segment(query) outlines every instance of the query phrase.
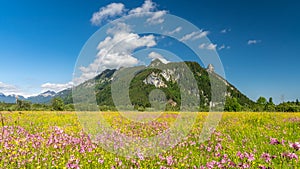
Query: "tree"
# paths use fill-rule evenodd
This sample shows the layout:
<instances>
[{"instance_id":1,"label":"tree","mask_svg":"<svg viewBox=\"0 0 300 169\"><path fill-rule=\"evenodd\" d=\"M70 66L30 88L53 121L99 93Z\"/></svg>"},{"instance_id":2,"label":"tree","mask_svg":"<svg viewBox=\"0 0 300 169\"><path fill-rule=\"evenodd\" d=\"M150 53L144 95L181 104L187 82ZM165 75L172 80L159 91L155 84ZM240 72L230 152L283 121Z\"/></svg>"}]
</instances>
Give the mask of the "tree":
<instances>
[{"instance_id":1,"label":"tree","mask_svg":"<svg viewBox=\"0 0 300 169\"><path fill-rule=\"evenodd\" d=\"M261 96L261 98L260 96L256 102L255 111L262 112L260 111L265 111L266 109L266 107L267 103L268 103L266 98Z\"/></svg>"},{"instance_id":2,"label":"tree","mask_svg":"<svg viewBox=\"0 0 300 169\"><path fill-rule=\"evenodd\" d=\"M268 103L271 104L275 104L273 102L273 98L271 97L270 96L269 101Z\"/></svg>"},{"instance_id":3,"label":"tree","mask_svg":"<svg viewBox=\"0 0 300 169\"><path fill-rule=\"evenodd\" d=\"M17 99L16 101L16 105L17 105L16 109L22 111L27 111L31 109L31 103L30 102Z\"/></svg>"},{"instance_id":4,"label":"tree","mask_svg":"<svg viewBox=\"0 0 300 169\"><path fill-rule=\"evenodd\" d=\"M275 103L274 105L272 97L270 97L268 102L265 107L265 110L269 112L274 112L275 110Z\"/></svg>"},{"instance_id":5,"label":"tree","mask_svg":"<svg viewBox=\"0 0 300 169\"><path fill-rule=\"evenodd\" d=\"M62 99L58 97L54 98L51 100L51 105L53 110L60 111L64 110L64 103Z\"/></svg>"},{"instance_id":6,"label":"tree","mask_svg":"<svg viewBox=\"0 0 300 169\"><path fill-rule=\"evenodd\" d=\"M267 102L266 98L262 97L259 97L256 103L259 105L263 106L267 104Z\"/></svg>"},{"instance_id":7,"label":"tree","mask_svg":"<svg viewBox=\"0 0 300 169\"><path fill-rule=\"evenodd\" d=\"M232 98L228 97L226 99L224 110L227 111L232 112L236 112L241 111L241 107L242 108L240 104L238 102L236 98Z\"/></svg>"}]
</instances>

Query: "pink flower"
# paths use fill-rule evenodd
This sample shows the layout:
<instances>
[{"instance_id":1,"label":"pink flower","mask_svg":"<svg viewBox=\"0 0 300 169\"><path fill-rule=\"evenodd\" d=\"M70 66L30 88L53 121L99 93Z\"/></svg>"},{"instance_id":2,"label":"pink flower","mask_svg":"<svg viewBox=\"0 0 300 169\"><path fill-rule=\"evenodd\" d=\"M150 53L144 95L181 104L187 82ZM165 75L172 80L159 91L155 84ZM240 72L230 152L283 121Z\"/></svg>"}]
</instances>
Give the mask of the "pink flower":
<instances>
[{"instance_id":1,"label":"pink flower","mask_svg":"<svg viewBox=\"0 0 300 169\"><path fill-rule=\"evenodd\" d=\"M169 156L165 159L167 160L167 163L170 167L173 163L173 157L171 156Z\"/></svg>"},{"instance_id":2,"label":"pink flower","mask_svg":"<svg viewBox=\"0 0 300 169\"><path fill-rule=\"evenodd\" d=\"M242 168L246 169L244 168L250 168L250 165L245 163L242 165Z\"/></svg>"},{"instance_id":3,"label":"pink flower","mask_svg":"<svg viewBox=\"0 0 300 169\"><path fill-rule=\"evenodd\" d=\"M206 165L207 168L210 169L214 168L215 164L216 166L216 161L210 161L212 162L208 162Z\"/></svg>"},{"instance_id":4,"label":"pink flower","mask_svg":"<svg viewBox=\"0 0 300 169\"><path fill-rule=\"evenodd\" d=\"M282 156L291 160L294 159L298 160L298 156L294 153L283 153Z\"/></svg>"},{"instance_id":5,"label":"pink flower","mask_svg":"<svg viewBox=\"0 0 300 169\"><path fill-rule=\"evenodd\" d=\"M264 153L261 155L261 159L262 158L267 162L269 163L271 161L271 157L270 154L266 153Z\"/></svg>"},{"instance_id":6,"label":"pink flower","mask_svg":"<svg viewBox=\"0 0 300 169\"><path fill-rule=\"evenodd\" d=\"M271 138L270 140L270 144L275 145L276 145L281 143L275 138Z\"/></svg>"},{"instance_id":7,"label":"pink flower","mask_svg":"<svg viewBox=\"0 0 300 169\"><path fill-rule=\"evenodd\" d=\"M244 154L239 151L238 151L236 155L241 159L245 158L244 157Z\"/></svg>"},{"instance_id":8,"label":"pink flower","mask_svg":"<svg viewBox=\"0 0 300 169\"><path fill-rule=\"evenodd\" d=\"M140 160L144 160L144 157L142 153L138 153L137 155Z\"/></svg>"},{"instance_id":9,"label":"pink flower","mask_svg":"<svg viewBox=\"0 0 300 169\"><path fill-rule=\"evenodd\" d=\"M294 142L296 143L290 143L289 145L290 147L295 149L296 151L300 150L300 143L298 142Z\"/></svg>"},{"instance_id":10,"label":"pink flower","mask_svg":"<svg viewBox=\"0 0 300 169\"><path fill-rule=\"evenodd\" d=\"M215 149L216 151L221 150L222 150L222 145L219 143L217 143L215 147Z\"/></svg>"},{"instance_id":11,"label":"pink flower","mask_svg":"<svg viewBox=\"0 0 300 169\"><path fill-rule=\"evenodd\" d=\"M256 160L255 159L254 154L250 153L251 154L246 153L245 155L249 162Z\"/></svg>"},{"instance_id":12,"label":"pink flower","mask_svg":"<svg viewBox=\"0 0 300 169\"><path fill-rule=\"evenodd\" d=\"M100 164L103 164L104 160L99 158L98 161Z\"/></svg>"}]
</instances>

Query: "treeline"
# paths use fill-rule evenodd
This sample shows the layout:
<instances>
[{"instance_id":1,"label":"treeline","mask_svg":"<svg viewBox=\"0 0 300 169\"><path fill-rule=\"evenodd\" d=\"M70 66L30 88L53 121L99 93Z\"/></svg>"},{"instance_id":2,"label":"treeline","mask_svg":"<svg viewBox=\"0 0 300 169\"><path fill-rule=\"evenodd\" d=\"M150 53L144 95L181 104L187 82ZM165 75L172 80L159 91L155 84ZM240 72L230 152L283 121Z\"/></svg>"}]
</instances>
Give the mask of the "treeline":
<instances>
[{"instance_id":1,"label":"treeline","mask_svg":"<svg viewBox=\"0 0 300 169\"><path fill-rule=\"evenodd\" d=\"M225 102L224 111L229 112L300 112L300 104L299 100L293 101L284 102L277 105L274 104L272 98L267 99L263 97L259 97L257 101L253 104L249 105L241 105L236 97L227 97ZM42 104L32 103L28 101L19 100L15 103L8 103L0 102L0 111L75 111L74 104L65 104L61 98L57 97L58 98L53 98L49 104ZM114 106L99 105L98 107L100 111L115 111L117 110ZM165 110L172 111L179 111L179 107L174 107L167 105ZM146 111L146 107L135 105L135 109L139 111ZM209 106L203 107L202 105L199 109L200 112L205 112L209 111ZM89 107L94 107L91 105L83 105L79 107L81 107L85 110L89 110Z\"/></svg>"},{"instance_id":2,"label":"treeline","mask_svg":"<svg viewBox=\"0 0 300 169\"><path fill-rule=\"evenodd\" d=\"M58 98L53 98L49 104L32 103L28 101L21 100L17 100L16 103L8 103L0 102L0 111L73 111L75 110L73 104L64 104L64 102L61 98L57 97Z\"/></svg>"},{"instance_id":3,"label":"treeline","mask_svg":"<svg viewBox=\"0 0 300 169\"><path fill-rule=\"evenodd\" d=\"M253 112L300 112L300 104L298 99L295 101L290 101L281 103L277 105L274 104L273 101L272 97L267 100L267 99L263 97L259 97L255 103L250 105L241 105L236 98L232 98L228 97L227 96L224 108L224 111L231 112L238 112L242 111Z\"/></svg>"}]
</instances>

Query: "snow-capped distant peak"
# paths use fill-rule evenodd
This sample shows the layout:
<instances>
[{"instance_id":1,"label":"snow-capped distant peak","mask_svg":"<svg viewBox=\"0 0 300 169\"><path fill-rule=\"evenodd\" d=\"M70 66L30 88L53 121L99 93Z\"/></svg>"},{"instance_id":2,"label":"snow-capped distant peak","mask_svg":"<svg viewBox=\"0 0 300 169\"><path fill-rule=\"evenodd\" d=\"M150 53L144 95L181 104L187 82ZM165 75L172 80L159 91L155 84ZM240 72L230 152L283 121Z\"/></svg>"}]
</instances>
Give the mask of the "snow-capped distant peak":
<instances>
[{"instance_id":1,"label":"snow-capped distant peak","mask_svg":"<svg viewBox=\"0 0 300 169\"><path fill-rule=\"evenodd\" d=\"M56 95L56 92L52 91L48 90L50 91L47 91L41 94L40 95L44 97L51 97Z\"/></svg>"}]
</instances>

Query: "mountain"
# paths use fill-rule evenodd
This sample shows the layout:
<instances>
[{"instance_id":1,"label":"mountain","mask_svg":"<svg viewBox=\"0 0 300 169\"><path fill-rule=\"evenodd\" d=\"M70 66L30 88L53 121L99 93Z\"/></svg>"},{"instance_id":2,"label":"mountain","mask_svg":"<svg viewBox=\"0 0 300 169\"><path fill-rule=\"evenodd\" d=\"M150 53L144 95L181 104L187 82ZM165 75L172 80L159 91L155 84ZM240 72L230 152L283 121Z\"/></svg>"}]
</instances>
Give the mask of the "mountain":
<instances>
[{"instance_id":1,"label":"mountain","mask_svg":"<svg viewBox=\"0 0 300 169\"><path fill-rule=\"evenodd\" d=\"M50 102L52 98L56 96L56 93L53 91L47 91L45 92L40 94L36 96L33 96L29 97L26 99L24 99L33 103L48 103Z\"/></svg>"},{"instance_id":2,"label":"mountain","mask_svg":"<svg viewBox=\"0 0 300 169\"><path fill-rule=\"evenodd\" d=\"M36 96L25 98L22 96L18 96L18 99L25 100L35 103L50 103L52 98L59 97L63 99L66 104L73 103L73 98L75 103L89 103L93 104L94 100L91 96L96 96L96 101L100 109L115 109L115 104L119 107L142 110L155 106L158 107L164 107L168 110L178 110L182 105L182 101L190 106L200 105L200 110L207 111L210 106L216 108L224 106L224 97L235 98L242 107L251 107L255 103L242 93L235 87L223 78L214 72L214 67L210 64L206 69L202 67L196 62L172 62L165 64L156 58L149 66L139 66L127 68L113 69L109 69L105 70L94 78L86 81L72 89L67 89L57 93L51 91L47 91ZM16 97L15 95L6 96L0 92L0 101L10 103L15 103Z\"/></svg>"},{"instance_id":3,"label":"mountain","mask_svg":"<svg viewBox=\"0 0 300 169\"><path fill-rule=\"evenodd\" d=\"M180 107L182 99L191 104L198 99L200 103L194 105L200 105L202 110L207 110L209 106L212 107L221 107L225 102L224 98L227 97L236 98L239 104L243 106L250 106L255 103L247 97L231 84L220 76L214 72L213 65L209 65L207 69L203 68L196 62L173 62L165 64L158 60L154 60L148 67L142 66L127 68L122 68L118 70L112 69L114 70L107 69L94 78L83 83L75 87L73 91L73 95L76 103L93 103L93 99L89 96L96 94L96 100L99 107L115 107L116 101L118 107L125 107L131 109L143 109L148 108L161 101L168 104L159 106L165 106L170 110L178 110ZM65 91L67 94L62 97L65 103L72 103L71 91ZM155 89L159 89L165 94L156 93L154 100L148 97L154 93ZM224 93L221 92L211 92L213 87L216 91L220 91L224 87ZM193 78L189 77L187 72L191 71ZM124 91L121 89L126 89L129 85L129 89ZM185 92L188 97L181 94ZM112 90L114 90L115 95L112 95Z\"/></svg>"},{"instance_id":4,"label":"mountain","mask_svg":"<svg viewBox=\"0 0 300 169\"><path fill-rule=\"evenodd\" d=\"M0 102L11 103L15 103L16 101L16 97L18 97L18 99L24 100L26 99L22 96L18 95L6 95L2 93L0 93Z\"/></svg>"}]
</instances>

